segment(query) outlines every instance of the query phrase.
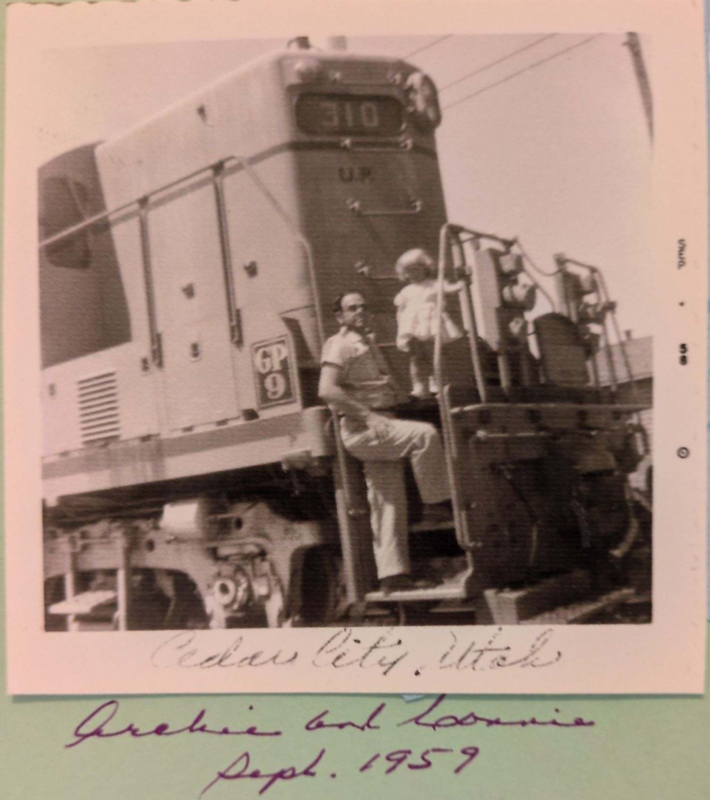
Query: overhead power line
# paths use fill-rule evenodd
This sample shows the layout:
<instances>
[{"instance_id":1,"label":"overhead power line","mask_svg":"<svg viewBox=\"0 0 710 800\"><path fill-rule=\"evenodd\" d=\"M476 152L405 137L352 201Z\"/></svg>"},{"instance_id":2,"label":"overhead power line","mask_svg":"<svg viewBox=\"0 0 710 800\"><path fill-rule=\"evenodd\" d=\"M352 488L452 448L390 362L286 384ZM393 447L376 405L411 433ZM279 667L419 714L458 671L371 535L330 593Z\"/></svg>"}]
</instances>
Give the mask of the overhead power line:
<instances>
[{"instance_id":1,"label":"overhead power line","mask_svg":"<svg viewBox=\"0 0 710 800\"><path fill-rule=\"evenodd\" d=\"M440 88L440 92L444 91L454 86L467 79L483 72L539 44L558 35L553 33L542 37L522 47L517 49L494 61L490 62L475 70L464 75Z\"/></svg>"},{"instance_id":2,"label":"overhead power line","mask_svg":"<svg viewBox=\"0 0 710 800\"><path fill-rule=\"evenodd\" d=\"M582 41L555 53L547 57L534 62L526 67L515 72L475 92L469 94L447 105L443 106L442 110L449 109L505 83L541 65L561 56L598 38L602 34L595 34Z\"/></svg>"},{"instance_id":3,"label":"overhead power line","mask_svg":"<svg viewBox=\"0 0 710 800\"><path fill-rule=\"evenodd\" d=\"M452 38L453 34L450 34L439 37L433 41L423 46L418 48L402 57L403 59L407 59L432 47L447 39Z\"/></svg>"}]
</instances>

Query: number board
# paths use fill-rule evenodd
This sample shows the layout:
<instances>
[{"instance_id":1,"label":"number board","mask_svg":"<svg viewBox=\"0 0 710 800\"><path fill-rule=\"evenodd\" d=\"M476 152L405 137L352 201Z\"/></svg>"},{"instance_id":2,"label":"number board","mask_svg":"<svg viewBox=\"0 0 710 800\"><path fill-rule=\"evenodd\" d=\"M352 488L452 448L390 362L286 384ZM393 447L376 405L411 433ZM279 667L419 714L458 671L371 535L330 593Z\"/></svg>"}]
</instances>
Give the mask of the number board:
<instances>
[{"instance_id":1,"label":"number board","mask_svg":"<svg viewBox=\"0 0 710 800\"><path fill-rule=\"evenodd\" d=\"M296 117L299 128L306 133L319 135L394 136L401 132L404 125L403 108L400 102L393 97L317 94L303 94L298 98L296 106Z\"/></svg>"},{"instance_id":2,"label":"number board","mask_svg":"<svg viewBox=\"0 0 710 800\"><path fill-rule=\"evenodd\" d=\"M258 408L264 408L290 402L296 399L292 360L289 342L286 336L276 338L252 344L252 360L254 371Z\"/></svg>"}]
</instances>

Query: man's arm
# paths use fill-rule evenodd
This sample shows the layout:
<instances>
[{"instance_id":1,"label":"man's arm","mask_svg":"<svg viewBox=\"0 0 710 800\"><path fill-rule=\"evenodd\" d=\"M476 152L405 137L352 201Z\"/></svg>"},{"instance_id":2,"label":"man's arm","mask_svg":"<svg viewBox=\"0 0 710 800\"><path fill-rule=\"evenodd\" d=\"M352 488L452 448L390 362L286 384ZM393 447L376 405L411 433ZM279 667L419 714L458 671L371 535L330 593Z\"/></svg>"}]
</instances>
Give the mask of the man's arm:
<instances>
[{"instance_id":1,"label":"man's arm","mask_svg":"<svg viewBox=\"0 0 710 800\"><path fill-rule=\"evenodd\" d=\"M372 431L379 440L384 441L390 432L390 421L385 417L372 411L366 406L352 398L340 385L340 377L341 369L336 365L325 362L322 366L319 387L319 395L330 408L347 417L360 420Z\"/></svg>"},{"instance_id":2,"label":"man's arm","mask_svg":"<svg viewBox=\"0 0 710 800\"><path fill-rule=\"evenodd\" d=\"M351 397L340 385L341 368L334 364L324 363L321 370L318 393L321 399L330 407L339 413L351 418L359 419L365 421L371 413L368 407Z\"/></svg>"}]
</instances>

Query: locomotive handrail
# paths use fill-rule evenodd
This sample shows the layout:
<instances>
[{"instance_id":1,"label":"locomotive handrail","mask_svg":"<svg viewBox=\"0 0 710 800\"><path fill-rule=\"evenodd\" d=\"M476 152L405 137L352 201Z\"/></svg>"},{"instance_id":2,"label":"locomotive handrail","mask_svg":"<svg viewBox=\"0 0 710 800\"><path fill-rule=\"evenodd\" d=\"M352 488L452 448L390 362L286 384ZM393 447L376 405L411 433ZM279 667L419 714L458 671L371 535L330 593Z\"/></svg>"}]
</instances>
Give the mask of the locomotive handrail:
<instances>
[{"instance_id":1,"label":"locomotive handrail","mask_svg":"<svg viewBox=\"0 0 710 800\"><path fill-rule=\"evenodd\" d=\"M561 254L557 257L564 265L569 264L588 270L598 282L599 288L597 292L601 301L607 304L612 321L612 325L629 383L631 387L631 393L634 403L643 408L640 402L637 381L634 375L624 339L621 334L616 313L616 306L611 299L603 273L598 267L565 256ZM609 369L610 379L615 393L617 389L617 381L616 372L606 327L606 319L603 323L606 342L605 350ZM592 362L596 380L598 381L596 361L593 357ZM637 424L643 430L643 426L640 416L637 411ZM648 448L644 440L644 449L648 455Z\"/></svg>"},{"instance_id":2,"label":"locomotive handrail","mask_svg":"<svg viewBox=\"0 0 710 800\"><path fill-rule=\"evenodd\" d=\"M351 137L347 137L341 141L341 147L352 152L385 153L389 154L400 153L407 153L412 150L413 144L413 140L408 137L398 139L395 143L386 144L386 140L372 142L368 139L359 139Z\"/></svg>"},{"instance_id":3,"label":"locomotive handrail","mask_svg":"<svg viewBox=\"0 0 710 800\"><path fill-rule=\"evenodd\" d=\"M434 375L439 387L438 396L448 477L451 489L456 541L466 554L469 570L473 570L472 542L468 515L463 508L459 499L461 494L457 465L458 456L457 437L454 430L449 393L449 386L444 385L442 363L442 340L444 301L444 285L447 250L451 236L458 236L463 227L447 223L442 226L440 233L437 279L437 294L434 351ZM468 335L474 372L480 396L485 403L487 396L485 381L477 345L477 327L467 279L464 290L460 294L462 312L464 317L464 325Z\"/></svg>"},{"instance_id":4,"label":"locomotive handrail","mask_svg":"<svg viewBox=\"0 0 710 800\"><path fill-rule=\"evenodd\" d=\"M163 192L180 185L204 173L211 171L230 160L231 156L194 171L175 180L169 182L152 191L130 200L118 206L104 211L87 218L81 222L67 228L40 241L38 247L42 249L75 234L106 220L110 217L138 205L143 201Z\"/></svg>"},{"instance_id":5,"label":"locomotive handrail","mask_svg":"<svg viewBox=\"0 0 710 800\"><path fill-rule=\"evenodd\" d=\"M615 396L618 389L618 383L616 370L611 349L611 341L609 336L606 318L606 313L604 313L600 323L603 329L604 353L606 358L612 392ZM566 272L567 263L587 270L594 276L598 276L600 280L596 289L596 293L599 300L603 300L600 287L604 285L603 277L597 268L586 263L567 258L563 253L554 255L559 272ZM563 296L568 315L570 314L570 300L568 290L563 282ZM632 393L635 393L635 385L630 374L629 379L632 384ZM599 381L594 360L595 381ZM607 293L606 300L610 299ZM618 339L618 327L616 330Z\"/></svg>"},{"instance_id":6,"label":"locomotive handrail","mask_svg":"<svg viewBox=\"0 0 710 800\"><path fill-rule=\"evenodd\" d=\"M332 411L334 437L336 446L336 461L337 467L334 472L337 493L341 493L343 500L338 509L338 513L341 531L341 542L345 571L346 593L350 601L357 602L361 596L359 583L362 578L356 547L352 545L357 539L356 532L351 529L357 522L360 510L356 505L349 478L348 455L343 444L336 413ZM325 340L320 299L314 264L311 243L301 232L266 186L262 182L247 160L239 156L232 156L241 165L303 247L306 253L316 312L316 322L321 345Z\"/></svg>"},{"instance_id":7,"label":"locomotive handrail","mask_svg":"<svg viewBox=\"0 0 710 800\"><path fill-rule=\"evenodd\" d=\"M636 402L638 402L636 380L634 376L626 348L625 341L621 335L615 309L615 304L612 304L603 274L599 269L595 268L593 270L599 281L607 302L610 304L610 312L612 323L622 356L629 381L632 387L632 394Z\"/></svg>"},{"instance_id":8,"label":"locomotive handrail","mask_svg":"<svg viewBox=\"0 0 710 800\"><path fill-rule=\"evenodd\" d=\"M444 285L447 247L451 233L458 236L461 232L476 233L461 226L446 222L441 228L439 246L439 256L437 278L437 297L434 352L434 375L439 387L443 387L442 361L442 319L444 308ZM478 339L475 312L471 302L467 284L462 301L462 309L464 316L464 326L467 331L474 373L480 399L485 403L487 399L487 390L478 347Z\"/></svg>"},{"instance_id":9,"label":"locomotive handrail","mask_svg":"<svg viewBox=\"0 0 710 800\"><path fill-rule=\"evenodd\" d=\"M158 324L155 299L155 292L152 268L147 208L149 201L145 198L139 201L138 205L142 266L143 264L143 275L151 350L151 360L160 369L163 365L163 352L161 335L158 329Z\"/></svg>"},{"instance_id":10,"label":"locomotive handrail","mask_svg":"<svg viewBox=\"0 0 710 800\"><path fill-rule=\"evenodd\" d=\"M397 209L383 209L363 210L361 201L351 198L346 201L347 208L355 215L362 217L399 216L407 216L419 214L422 210L423 206L422 201L416 198L412 199L408 207Z\"/></svg>"},{"instance_id":11,"label":"locomotive handrail","mask_svg":"<svg viewBox=\"0 0 710 800\"><path fill-rule=\"evenodd\" d=\"M510 239L501 237L497 235L468 228L459 224L448 223L447 226L450 232L459 236L462 234L468 234L473 240L484 239L488 239L500 243L508 252L517 243L517 239Z\"/></svg>"},{"instance_id":12,"label":"locomotive handrail","mask_svg":"<svg viewBox=\"0 0 710 800\"><path fill-rule=\"evenodd\" d=\"M623 404L546 402L547 403L515 403L515 409L522 411L559 411L563 410L582 411L607 411L623 415L633 413L647 409L650 406L639 403ZM511 408L510 403L474 403L454 408L451 413L455 416L474 411L484 411L507 410Z\"/></svg>"},{"instance_id":13,"label":"locomotive handrail","mask_svg":"<svg viewBox=\"0 0 710 800\"><path fill-rule=\"evenodd\" d=\"M234 345L241 347L243 343L243 336L240 311L237 304L231 247L229 239L229 230L226 206L226 199L224 189L224 164L219 165L213 168L213 181L216 201L223 274L227 304L227 311L231 340Z\"/></svg>"},{"instance_id":14,"label":"locomotive handrail","mask_svg":"<svg viewBox=\"0 0 710 800\"><path fill-rule=\"evenodd\" d=\"M148 210L150 199L154 196L163 193L205 173L222 174L227 164L234 161L241 166L278 214L305 250L314 298L316 313L316 322L320 340L324 342L324 329L322 319L321 308L313 261L312 247L307 239L256 174L248 159L237 154L228 156L163 185L145 194L88 218L40 241L38 247L42 249L107 220L112 216L136 206ZM238 319L237 315L230 315L230 325L235 343L239 337Z\"/></svg>"},{"instance_id":15,"label":"locomotive handrail","mask_svg":"<svg viewBox=\"0 0 710 800\"><path fill-rule=\"evenodd\" d=\"M354 264L355 271L363 278L369 281L380 282L399 283L399 278L393 275L376 276L372 274L373 266L360 259L359 261ZM378 343L379 348L384 344Z\"/></svg>"},{"instance_id":16,"label":"locomotive handrail","mask_svg":"<svg viewBox=\"0 0 710 800\"><path fill-rule=\"evenodd\" d=\"M237 154L224 159L225 163L229 161L237 161L242 167L275 210L279 216L302 246L306 254L309 276L311 283L315 308L316 323L321 345L325 340L325 336L319 290L315 271L312 247L307 237L302 233L297 224L293 222L276 198L261 180L247 159Z\"/></svg>"},{"instance_id":17,"label":"locomotive handrail","mask_svg":"<svg viewBox=\"0 0 710 800\"><path fill-rule=\"evenodd\" d=\"M555 433L551 431L540 430L530 431L521 431L509 433L489 432L485 430L477 430L474 435L476 439L481 442L494 441L505 441L530 440L555 437Z\"/></svg>"}]
</instances>

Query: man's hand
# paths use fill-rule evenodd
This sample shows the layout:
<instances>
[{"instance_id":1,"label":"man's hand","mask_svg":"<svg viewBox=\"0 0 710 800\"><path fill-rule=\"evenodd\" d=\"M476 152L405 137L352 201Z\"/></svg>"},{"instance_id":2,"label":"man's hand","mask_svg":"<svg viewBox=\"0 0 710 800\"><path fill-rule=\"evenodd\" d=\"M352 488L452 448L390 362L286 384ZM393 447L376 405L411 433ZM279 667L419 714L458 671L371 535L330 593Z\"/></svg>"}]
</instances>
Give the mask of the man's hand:
<instances>
[{"instance_id":1,"label":"man's hand","mask_svg":"<svg viewBox=\"0 0 710 800\"><path fill-rule=\"evenodd\" d=\"M368 420L372 413L367 407L353 398L340 386L341 374L341 367L325 362L322 366L319 387L319 395L328 405L331 409L351 419L357 420L369 426ZM387 419L375 414L380 421Z\"/></svg>"},{"instance_id":2,"label":"man's hand","mask_svg":"<svg viewBox=\"0 0 710 800\"><path fill-rule=\"evenodd\" d=\"M387 438L389 436L391 427L389 418L373 412L370 412L365 421L369 429L373 432L380 443L383 443Z\"/></svg>"}]
</instances>

